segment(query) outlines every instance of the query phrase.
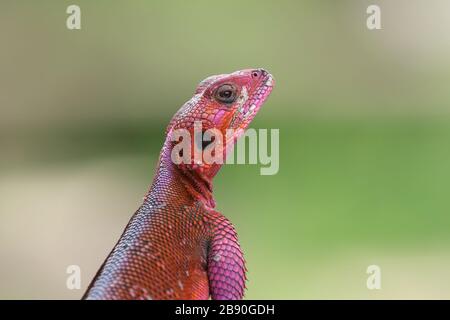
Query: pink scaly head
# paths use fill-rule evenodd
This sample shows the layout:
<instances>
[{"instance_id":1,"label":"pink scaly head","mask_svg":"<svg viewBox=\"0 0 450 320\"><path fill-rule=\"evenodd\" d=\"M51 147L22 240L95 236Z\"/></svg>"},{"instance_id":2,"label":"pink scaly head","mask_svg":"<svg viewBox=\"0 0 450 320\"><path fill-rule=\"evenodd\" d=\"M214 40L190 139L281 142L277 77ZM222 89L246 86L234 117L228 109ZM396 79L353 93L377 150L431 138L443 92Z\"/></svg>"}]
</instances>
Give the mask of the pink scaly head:
<instances>
[{"instance_id":1,"label":"pink scaly head","mask_svg":"<svg viewBox=\"0 0 450 320\"><path fill-rule=\"evenodd\" d=\"M205 200L205 204L213 208L215 204L212 195L212 180L219 170L227 154L232 148L237 138L242 135L272 90L274 82L273 77L263 69L247 69L228 74L211 76L202 81L198 86L193 97L181 107L171 120L166 132L169 139L178 140L173 137L173 132L182 129L186 130L190 139L189 143L191 147L189 154L181 154L183 161L179 165L179 169L187 174L192 175L200 192L196 196ZM221 153L220 157L221 161L212 162L205 159L206 155L216 156L215 152ZM210 141L205 141L205 134L210 133ZM199 124L201 132L195 129ZM196 153L201 155L195 159Z\"/></svg>"},{"instance_id":2,"label":"pink scaly head","mask_svg":"<svg viewBox=\"0 0 450 320\"><path fill-rule=\"evenodd\" d=\"M85 294L85 299L208 299L241 299L244 293L246 268L235 230L230 221L214 209L215 203L212 193L212 180L224 162L210 162L205 159L207 154L214 156L221 155L223 160L236 140L246 129L272 90L274 81L272 76L264 69L247 69L228 74L212 76L199 83L193 97L180 108L167 127L166 139L161 152L156 175L142 205L132 218L118 242L98 272ZM207 141L201 137L211 132L220 133ZM179 149L183 142L189 142L189 148ZM189 135L178 135L181 131ZM196 129L200 123L201 130Z\"/></svg>"}]
</instances>

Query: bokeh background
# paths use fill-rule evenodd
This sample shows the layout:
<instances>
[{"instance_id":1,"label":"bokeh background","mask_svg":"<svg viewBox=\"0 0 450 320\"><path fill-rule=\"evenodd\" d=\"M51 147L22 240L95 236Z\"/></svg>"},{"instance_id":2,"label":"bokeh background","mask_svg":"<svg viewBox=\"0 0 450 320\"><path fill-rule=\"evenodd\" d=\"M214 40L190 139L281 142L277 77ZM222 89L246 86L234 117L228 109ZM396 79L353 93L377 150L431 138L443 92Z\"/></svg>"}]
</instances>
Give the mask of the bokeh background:
<instances>
[{"instance_id":1,"label":"bokeh background","mask_svg":"<svg viewBox=\"0 0 450 320\"><path fill-rule=\"evenodd\" d=\"M164 138L164 129L174 112L191 96L197 83L207 76L250 67L265 67L277 78L276 88L251 127L280 129L280 170L276 176L260 176L258 165L226 165L214 181L218 208L236 224L250 273L246 298L281 299L341 298L345 299L450 298L450 89L450 2L445 0L344 1L110 1L26 1L2 0L0 10L0 299L79 299L143 197L153 177L157 157ZM82 30L66 30L66 7L72 3L82 7ZM370 4L381 5L382 30L370 31L366 28L366 8ZM82 271L82 290L66 289L66 266L78 264ZM382 268L382 290L368 290L366 268L373 263Z\"/></svg>"}]
</instances>

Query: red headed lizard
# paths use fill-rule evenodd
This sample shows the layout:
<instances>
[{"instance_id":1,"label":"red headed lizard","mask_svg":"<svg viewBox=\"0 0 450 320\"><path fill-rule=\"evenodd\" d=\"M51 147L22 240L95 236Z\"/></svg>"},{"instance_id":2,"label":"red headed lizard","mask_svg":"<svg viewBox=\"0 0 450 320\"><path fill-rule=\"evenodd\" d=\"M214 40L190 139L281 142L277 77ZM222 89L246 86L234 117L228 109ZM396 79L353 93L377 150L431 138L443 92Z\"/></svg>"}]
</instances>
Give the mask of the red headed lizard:
<instances>
[{"instance_id":1,"label":"red headed lizard","mask_svg":"<svg viewBox=\"0 0 450 320\"><path fill-rule=\"evenodd\" d=\"M221 149L224 155L248 126L272 90L274 81L271 75L263 69L248 69L209 77L199 84L193 97L175 114L166 130L166 138L160 156L155 178L142 204L130 221L118 242L95 276L83 298L88 299L209 299L241 299L245 293L246 267L235 229L229 220L216 210L212 192L212 181L222 164L193 160L197 150L205 151L209 144L195 138L195 126L200 123L202 128L201 134L210 128L219 131L225 138L226 148ZM189 134L192 149L174 152L184 161L174 161L173 152L178 140L173 138L182 129ZM226 134L234 129L234 135ZM214 144L220 144L217 138Z\"/></svg>"}]
</instances>

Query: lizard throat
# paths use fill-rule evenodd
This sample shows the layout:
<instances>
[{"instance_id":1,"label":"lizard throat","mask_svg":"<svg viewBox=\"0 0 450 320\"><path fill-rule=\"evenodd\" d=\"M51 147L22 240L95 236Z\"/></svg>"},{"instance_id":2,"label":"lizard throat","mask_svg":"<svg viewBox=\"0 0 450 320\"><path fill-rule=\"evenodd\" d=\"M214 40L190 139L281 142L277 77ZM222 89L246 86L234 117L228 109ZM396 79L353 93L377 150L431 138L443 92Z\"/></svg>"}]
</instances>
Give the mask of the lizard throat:
<instances>
[{"instance_id":1,"label":"lizard throat","mask_svg":"<svg viewBox=\"0 0 450 320\"><path fill-rule=\"evenodd\" d=\"M195 202L199 201L207 208L213 209L216 205L213 195L212 177L206 175L182 166L179 166L172 162L170 154L171 152L170 141L166 141L162 149L160 156L156 176L147 194L144 199L148 201L152 198L158 202L176 201L177 203L183 202L187 203L192 201ZM173 190L178 190L176 199L172 199L174 194Z\"/></svg>"}]
</instances>

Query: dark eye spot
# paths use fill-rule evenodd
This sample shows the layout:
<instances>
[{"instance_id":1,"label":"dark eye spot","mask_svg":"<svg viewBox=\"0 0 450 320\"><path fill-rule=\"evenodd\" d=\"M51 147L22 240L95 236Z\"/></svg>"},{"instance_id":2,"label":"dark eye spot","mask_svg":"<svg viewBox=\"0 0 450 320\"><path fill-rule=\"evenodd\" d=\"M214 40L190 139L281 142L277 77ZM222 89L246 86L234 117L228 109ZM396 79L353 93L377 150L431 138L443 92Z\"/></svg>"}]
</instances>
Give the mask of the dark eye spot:
<instances>
[{"instance_id":1,"label":"dark eye spot","mask_svg":"<svg viewBox=\"0 0 450 320\"><path fill-rule=\"evenodd\" d=\"M212 136L210 140L204 140L204 135L206 130L202 130L202 132L197 134L195 138L195 143L198 148L202 150L204 150L210 145L215 142L215 136Z\"/></svg>"},{"instance_id":2,"label":"dark eye spot","mask_svg":"<svg viewBox=\"0 0 450 320\"><path fill-rule=\"evenodd\" d=\"M217 89L215 93L215 99L223 103L231 103L235 101L237 96L237 92L236 87L230 84L224 84Z\"/></svg>"}]
</instances>

